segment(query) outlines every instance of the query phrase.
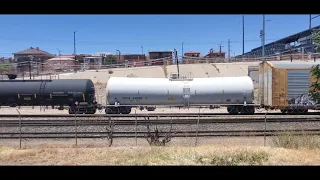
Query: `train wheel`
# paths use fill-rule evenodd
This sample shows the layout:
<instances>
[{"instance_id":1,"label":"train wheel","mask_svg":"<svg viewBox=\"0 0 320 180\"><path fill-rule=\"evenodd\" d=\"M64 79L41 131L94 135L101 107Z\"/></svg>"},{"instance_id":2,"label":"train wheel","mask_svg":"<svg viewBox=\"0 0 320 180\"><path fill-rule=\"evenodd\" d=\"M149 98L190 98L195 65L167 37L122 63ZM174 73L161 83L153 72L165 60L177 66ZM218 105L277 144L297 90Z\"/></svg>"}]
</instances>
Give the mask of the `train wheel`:
<instances>
[{"instance_id":1,"label":"train wheel","mask_svg":"<svg viewBox=\"0 0 320 180\"><path fill-rule=\"evenodd\" d=\"M71 114L75 114L75 112L76 111L72 110L72 108L69 108L68 113Z\"/></svg>"},{"instance_id":2,"label":"train wheel","mask_svg":"<svg viewBox=\"0 0 320 180\"><path fill-rule=\"evenodd\" d=\"M252 112L253 111L251 106L243 106L238 109L238 110L240 114L245 115L250 115Z\"/></svg>"},{"instance_id":3,"label":"train wheel","mask_svg":"<svg viewBox=\"0 0 320 180\"><path fill-rule=\"evenodd\" d=\"M287 110L286 109L282 109L280 110L282 114L286 114L287 112Z\"/></svg>"},{"instance_id":4,"label":"train wheel","mask_svg":"<svg viewBox=\"0 0 320 180\"><path fill-rule=\"evenodd\" d=\"M227 106L227 110L230 115L235 115L239 114L239 112L238 108L237 108L233 106L229 106L228 108Z\"/></svg>"},{"instance_id":5,"label":"train wheel","mask_svg":"<svg viewBox=\"0 0 320 180\"><path fill-rule=\"evenodd\" d=\"M289 113L287 114L294 114L298 112L298 111L294 109L290 109L286 111Z\"/></svg>"},{"instance_id":6,"label":"train wheel","mask_svg":"<svg viewBox=\"0 0 320 180\"><path fill-rule=\"evenodd\" d=\"M240 113L242 114L249 115L253 115L255 112L255 108L252 106L248 106L244 107L242 112ZM244 110L244 114L243 112Z\"/></svg>"},{"instance_id":7,"label":"train wheel","mask_svg":"<svg viewBox=\"0 0 320 180\"><path fill-rule=\"evenodd\" d=\"M112 109L107 107L105 110L105 114L113 114L113 110Z\"/></svg>"},{"instance_id":8,"label":"train wheel","mask_svg":"<svg viewBox=\"0 0 320 180\"><path fill-rule=\"evenodd\" d=\"M129 107L120 107L119 110L121 114L130 114L131 112L131 108Z\"/></svg>"}]
</instances>

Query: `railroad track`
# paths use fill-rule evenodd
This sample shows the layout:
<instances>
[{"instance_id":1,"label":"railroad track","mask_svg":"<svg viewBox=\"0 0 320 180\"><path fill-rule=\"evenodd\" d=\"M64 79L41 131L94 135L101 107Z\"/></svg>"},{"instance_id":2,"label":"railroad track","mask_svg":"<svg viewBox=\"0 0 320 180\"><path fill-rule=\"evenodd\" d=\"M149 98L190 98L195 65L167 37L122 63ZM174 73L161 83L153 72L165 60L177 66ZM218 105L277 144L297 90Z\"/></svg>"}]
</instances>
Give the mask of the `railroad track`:
<instances>
[{"instance_id":1,"label":"railroad track","mask_svg":"<svg viewBox=\"0 0 320 180\"><path fill-rule=\"evenodd\" d=\"M227 116L237 117L254 116L263 116L267 114L265 113L256 113L253 115L230 115L227 113L175 113L151 113L149 114L95 114L91 115L87 114L77 114L76 116L71 114L21 114L21 117L30 118L52 117L199 117L197 116L203 117L210 116L208 117ZM306 114L304 113L298 113L289 115L285 115L281 113L280 113L271 112L266 115L279 116L289 116L302 115L306 116L313 115L320 115L320 113L318 112L311 112ZM10 117L19 118L19 114L0 114L0 118Z\"/></svg>"},{"instance_id":2,"label":"railroad track","mask_svg":"<svg viewBox=\"0 0 320 180\"><path fill-rule=\"evenodd\" d=\"M82 120L66 119L44 120L21 120L21 126L25 127L38 126L75 126L75 124L78 126L103 126L108 125L111 123L115 125L136 125L157 124L161 124L165 125L172 124L198 124L198 118L186 119L176 119L172 118L164 119L154 119L150 120L144 119L136 119L138 120L132 119L120 119L112 120L104 119L92 120L88 119ZM266 121L264 117L257 118L259 117L255 117L253 118L230 118L226 119L218 118L199 119L199 124L227 123L262 123ZM300 118L272 117L268 117L266 120L267 123L286 122L320 122L320 117L308 117ZM16 127L20 125L20 120L0 120L0 127Z\"/></svg>"},{"instance_id":3,"label":"railroad track","mask_svg":"<svg viewBox=\"0 0 320 180\"><path fill-rule=\"evenodd\" d=\"M231 137L238 136L274 136L283 134L285 132L290 131L290 135L304 135L308 134L313 135L320 135L320 129L301 129L297 130L250 130L228 131L181 131L163 132L158 136L163 137L168 133L172 133L172 137L212 137L227 136ZM32 139L52 139L57 138L66 139L75 138L75 135L77 135L77 138L105 138L109 137L107 132L99 132L101 131L94 132L90 131L88 132L77 132L77 134L74 132L30 132L26 133L26 132L19 133L15 132L0 133L0 139L13 139L22 138L27 139L25 138ZM146 131L115 131L112 136L114 138L145 138L148 132Z\"/></svg>"}]
</instances>

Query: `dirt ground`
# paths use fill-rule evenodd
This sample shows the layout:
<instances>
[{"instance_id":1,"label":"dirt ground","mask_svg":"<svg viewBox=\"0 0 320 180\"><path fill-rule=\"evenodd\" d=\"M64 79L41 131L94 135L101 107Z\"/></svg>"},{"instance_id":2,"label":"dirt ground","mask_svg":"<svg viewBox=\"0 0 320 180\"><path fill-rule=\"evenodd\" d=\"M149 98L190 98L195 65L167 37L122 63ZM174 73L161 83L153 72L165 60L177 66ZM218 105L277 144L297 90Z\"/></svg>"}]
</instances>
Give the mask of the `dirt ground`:
<instances>
[{"instance_id":1,"label":"dirt ground","mask_svg":"<svg viewBox=\"0 0 320 180\"><path fill-rule=\"evenodd\" d=\"M0 146L0 164L3 165L320 165L320 150L300 149L289 149L273 147L269 140L264 148L263 138L226 138L198 139L198 143L195 147L195 139L190 138L181 140L176 139L166 145L168 146L160 147L149 146L144 139L138 140L136 147L134 139L121 140L116 139L111 147L107 147L106 140L78 140L78 146L75 148L75 140L70 140L66 141L62 140L58 141L51 140L41 141L28 141L24 140L22 144L22 149L19 149L19 140L1 141Z\"/></svg>"}]
</instances>

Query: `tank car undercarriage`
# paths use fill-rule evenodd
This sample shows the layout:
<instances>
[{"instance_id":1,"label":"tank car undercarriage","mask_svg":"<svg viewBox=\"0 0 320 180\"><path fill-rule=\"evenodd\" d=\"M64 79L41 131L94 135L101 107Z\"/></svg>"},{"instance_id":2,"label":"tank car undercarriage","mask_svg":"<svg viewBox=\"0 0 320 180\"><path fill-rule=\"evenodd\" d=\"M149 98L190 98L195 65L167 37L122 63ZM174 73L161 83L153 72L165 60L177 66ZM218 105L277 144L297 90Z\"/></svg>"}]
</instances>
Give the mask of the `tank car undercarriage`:
<instances>
[{"instance_id":1,"label":"tank car undercarriage","mask_svg":"<svg viewBox=\"0 0 320 180\"><path fill-rule=\"evenodd\" d=\"M253 115L255 112L255 107L253 106L227 106L227 110L230 115L236 115L240 114L245 115Z\"/></svg>"},{"instance_id":2,"label":"tank car undercarriage","mask_svg":"<svg viewBox=\"0 0 320 180\"><path fill-rule=\"evenodd\" d=\"M131 112L131 107L127 106L121 106L119 107L106 107L105 109L105 113L108 114L130 114Z\"/></svg>"},{"instance_id":3,"label":"tank car undercarriage","mask_svg":"<svg viewBox=\"0 0 320 180\"><path fill-rule=\"evenodd\" d=\"M68 111L70 115L71 114L95 114L96 112L96 107L94 106L70 106Z\"/></svg>"},{"instance_id":4,"label":"tank car undercarriage","mask_svg":"<svg viewBox=\"0 0 320 180\"><path fill-rule=\"evenodd\" d=\"M97 109L102 109L96 104L88 104L84 103L84 104L81 103L77 105L75 104L71 106L69 106L69 111L68 109L69 114L95 114ZM59 107L63 109L63 107Z\"/></svg>"}]
</instances>

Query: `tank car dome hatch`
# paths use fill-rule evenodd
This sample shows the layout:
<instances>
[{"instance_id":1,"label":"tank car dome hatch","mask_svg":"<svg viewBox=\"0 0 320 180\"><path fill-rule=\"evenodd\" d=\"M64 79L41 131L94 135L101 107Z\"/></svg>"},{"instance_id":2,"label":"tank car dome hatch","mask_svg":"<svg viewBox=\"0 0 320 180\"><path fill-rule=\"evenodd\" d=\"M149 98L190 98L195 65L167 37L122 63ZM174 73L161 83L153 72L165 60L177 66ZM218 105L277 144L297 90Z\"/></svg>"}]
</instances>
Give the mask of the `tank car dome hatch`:
<instances>
[{"instance_id":1,"label":"tank car dome hatch","mask_svg":"<svg viewBox=\"0 0 320 180\"><path fill-rule=\"evenodd\" d=\"M8 78L11 80L18 78L17 77L17 75L15 74L7 74Z\"/></svg>"}]
</instances>

